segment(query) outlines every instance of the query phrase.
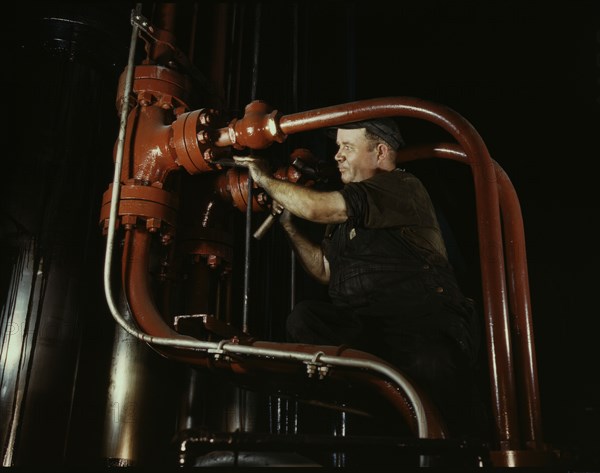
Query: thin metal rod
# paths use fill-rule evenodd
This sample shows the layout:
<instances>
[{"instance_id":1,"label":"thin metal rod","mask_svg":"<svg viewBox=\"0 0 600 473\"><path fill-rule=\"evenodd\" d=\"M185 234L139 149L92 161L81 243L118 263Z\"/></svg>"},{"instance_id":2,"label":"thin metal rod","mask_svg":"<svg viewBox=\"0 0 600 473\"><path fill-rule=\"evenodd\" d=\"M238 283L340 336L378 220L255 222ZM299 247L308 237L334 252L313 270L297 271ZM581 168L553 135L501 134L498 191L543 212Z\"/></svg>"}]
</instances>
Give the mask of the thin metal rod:
<instances>
[{"instance_id":1,"label":"thin metal rod","mask_svg":"<svg viewBox=\"0 0 600 473\"><path fill-rule=\"evenodd\" d=\"M249 307L250 285L251 238L252 230L252 205L253 195L252 190L253 184L253 180L249 172L248 174L247 184L248 188L247 196L248 194L245 221L246 225L245 238L245 248L244 271L244 283L243 306L243 310L242 331L245 333L249 333Z\"/></svg>"},{"instance_id":2,"label":"thin metal rod","mask_svg":"<svg viewBox=\"0 0 600 473\"><path fill-rule=\"evenodd\" d=\"M293 25L292 48L293 54L292 61L293 65L292 78L292 106L294 111L297 111L299 107L299 94L298 90L299 76L299 15L297 2L293 4ZM296 264L297 262L295 249L290 249L290 310L293 310L296 304Z\"/></svg>"},{"instance_id":3,"label":"thin metal rod","mask_svg":"<svg viewBox=\"0 0 600 473\"><path fill-rule=\"evenodd\" d=\"M119 204L120 190L120 180L122 168L127 120L129 109L129 102L133 86L134 63L138 34L138 27L136 22L132 21L132 30L124 89L123 101L121 105L119 130L112 187L111 205L108 226L104 268L104 287L106 299L111 312L116 321L126 330L132 334L137 336L134 330L133 334L129 325L121 314L118 307L112 292L111 279L111 273L115 234L115 228ZM132 15L141 15L142 4L138 2L134 11L132 11Z\"/></svg>"},{"instance_id":4,"label":"thin metal rod","mask_svg":"<svg viewBox=\"0 0 600 473\"><path fill-rule=\"evenodd\" d=\"M253 57L252 81L251 96L251 100L256 100L257 93L258 75L258 68L260 45L260 38L261 16L261 5L262 4L258 3L255 8L254 28Z\"/></svg>"},{"instance_id":5,"label":"thin metal rod","mask_svg":"<svg viewBox=\"0 0 600 473\"><path fill-rule=\"evenodd\" d=\"M248 195L246 213L245 250L244 277L243 312L242 327L242 331L249 334L249 308L250 286L251 249L252 223L253 179L249 172L247 181L248 189ZM261 6L259 2L255 9L254 47L253 56L253 63L251 93L251 101L256 100L258 76L258 63L260 40L260 28Z\"/></svg>"}]
</instances>

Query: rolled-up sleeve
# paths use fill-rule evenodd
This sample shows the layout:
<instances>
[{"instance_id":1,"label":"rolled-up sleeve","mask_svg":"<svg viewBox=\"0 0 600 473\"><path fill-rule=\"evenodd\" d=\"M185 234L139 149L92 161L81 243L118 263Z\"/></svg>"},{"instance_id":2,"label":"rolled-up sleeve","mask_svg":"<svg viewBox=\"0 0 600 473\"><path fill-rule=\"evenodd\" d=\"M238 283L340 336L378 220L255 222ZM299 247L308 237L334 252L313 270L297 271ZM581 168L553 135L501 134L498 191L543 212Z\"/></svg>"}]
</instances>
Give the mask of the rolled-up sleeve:
<instances>
[{"instance_id":1,"label":"rolled-up sleeve","mask_svg":"<svg viewBox=\"0 0 600 473\"><path fill-rule=\"evenodd\" d=\"M347 184L341 191L346 204L348 217L355 225L370 228L381 228L416 225L421 225L423 214L420 210L422 201L428 201L428 197L424 188L419 180L410 174L399 171L393 171L378 174L369 179L360 182Z\"/></svg>"}]
</instances>

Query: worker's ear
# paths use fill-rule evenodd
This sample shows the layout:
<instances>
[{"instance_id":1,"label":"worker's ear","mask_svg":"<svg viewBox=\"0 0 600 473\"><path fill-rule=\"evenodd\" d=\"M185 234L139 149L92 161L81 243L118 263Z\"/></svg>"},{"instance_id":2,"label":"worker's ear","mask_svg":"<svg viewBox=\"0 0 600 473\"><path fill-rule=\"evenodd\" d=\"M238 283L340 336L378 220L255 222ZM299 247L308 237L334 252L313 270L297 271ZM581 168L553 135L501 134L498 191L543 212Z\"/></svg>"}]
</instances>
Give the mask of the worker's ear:
<instances>
[{"instance_id":1,"label":"worker's ear","mask_svg":"<svg viewBox=\"0 0 600 473\"><path fill-rule=\"evenodd\" d=\"M390 154L390 149L389 145L382 143L378 143L376 148L378 164L382 164L386 162L389 158Z\"/></svg>"}]
</instances>

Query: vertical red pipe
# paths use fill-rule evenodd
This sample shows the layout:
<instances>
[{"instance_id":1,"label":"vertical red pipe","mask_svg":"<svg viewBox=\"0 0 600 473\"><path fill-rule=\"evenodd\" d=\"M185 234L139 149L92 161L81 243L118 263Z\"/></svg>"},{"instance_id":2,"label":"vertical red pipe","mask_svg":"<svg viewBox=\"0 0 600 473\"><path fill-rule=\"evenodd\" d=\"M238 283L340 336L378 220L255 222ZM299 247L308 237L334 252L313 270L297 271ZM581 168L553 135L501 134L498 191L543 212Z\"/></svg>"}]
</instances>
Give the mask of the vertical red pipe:
<instances>
[{"instance_id":1,"label":"vertical red pipe","mask_svg":"<svg viewBox=\"0 0 600 473\"><path fill-rule=\"evenodd\" d=\"M513 332L516 336L516 349L521 359L518 365L521 369L520 374L525 405L525 440L528 448L539 450L543 448L542 436L541 411L537 371L537 364L530 301L530 293L523 220L519 201L511 181L504 171L498 164L494 163L498 180L502 214L503 218L504 239L506 252L507 269L513 326Z\"/></svg>"},{"instance_id":2,"label":"vertical red pipe","mask_svg":"<svg viewBox=\"0 0 600 473\"><path fill-rule=\"evenodd\" d=\"M502 216L509 288L509 299L511 318L513 322L513 332L516 336L515 350L520 359L518 375L520 381L519 388L525 403L524 407L525 413L521 426L525 436L524 440L527 448L534 450L544 450L537 368L537 364L530 301L530 294L523 220L519 201L515 190L508 176L498 163L493 161L495 171L498 181L499 199ZM402 152L400 161L404 162L416 159L429 158L448 158L468 164L468 157L460 147L454 144L444 143L435 145L427 145L411 148Z\"/></svg>"}]
</instances>

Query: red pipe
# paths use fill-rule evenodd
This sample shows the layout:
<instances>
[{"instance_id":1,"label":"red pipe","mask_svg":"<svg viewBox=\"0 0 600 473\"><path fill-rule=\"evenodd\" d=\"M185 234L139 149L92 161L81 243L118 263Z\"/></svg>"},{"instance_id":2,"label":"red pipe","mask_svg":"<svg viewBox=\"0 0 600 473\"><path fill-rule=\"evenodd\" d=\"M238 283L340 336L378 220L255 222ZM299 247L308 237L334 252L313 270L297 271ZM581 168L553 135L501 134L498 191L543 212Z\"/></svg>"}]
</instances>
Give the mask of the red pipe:
<instances>
[{"instance_id":1,"label":"red pipe","mask_svg":"<svg viewBox=\"0 0 600 473\"><path fill-rule=\"evenodd\" d=\"M132 313L138 325L142 331L155 337L182 338L182 335L171 329L164 321L154 302L154 297L149 286L149 259L152 234L144 230L136 229L126 231L122 265L124 290Z\"/></svg>"},{"instance_id":2,"label":"red pipe","mask_svg":"<svg viewBox=\"0 0 600 473\"><path fill-rule=\"evenodd\" d=\"M148 42L146 45L146 50L148 57L150 63L162 64L166 65L173 60L173 51L169 45L174 45L176 41L174 33L176 25L177 4L173 3L164 3L158 4L154 16L154 22L156 27L152 34L161 41Z\"/></svg>"},{"instance_id":3,"label":"red pipe","mask_svg":"<svg viewBox=\"0 0 600 473\"><path fill-rule=\"evenodd\" d=\"M525 399L525 418L521 425L525 436L525 447L535 450L544 449L542 430L541 414L536 355L533 331L523 218L517 194L507 174L497 162L493 161L495 173L498 179L499 202L501 207L509 286L509 300L513 332L516 336L515 350L520 359L518 374L523 392L521 397ZM441 143L433 145L424 145L400 150L399 162L428 158L445 158L469 164L468 156L458 145L449 143Z\"/></svg>"},{"instance_id":4,"label":"red pipe","mask_svg":"<svg viewBox=\"0 0 600 473\"><path fill-rule=\"evenodd\" d=\"M521 368L520 376L523 384L524 392L522 397L525 403L526 421L526 447L533 449L540 449L544 447L542 439L541 409L538 383L536 355L530 301L530 292L525 243L523 219L518 199L511 181L504 171L498 164L494 162L499 186L508 269L508 276L513 326L513 332L516 336L516 344L521 359L517 366Z\"/></svg>"},{"instance_id":5,"label":"red pipe","mask_svg":"<svg viewBox=\"0 0 600 473\"><path fill-rule=\"evenodd\" d=\"M130 112L127 123L127 134L125 140L125 146L126 152L122 170L122 182L126 182L130 178L143 182L153 183L157 182L164 183L169 173L178 169L179 167L172 157L169 141L171 132L172 111L156 106L137 106Z\"/></svg>"}]
</instances>

